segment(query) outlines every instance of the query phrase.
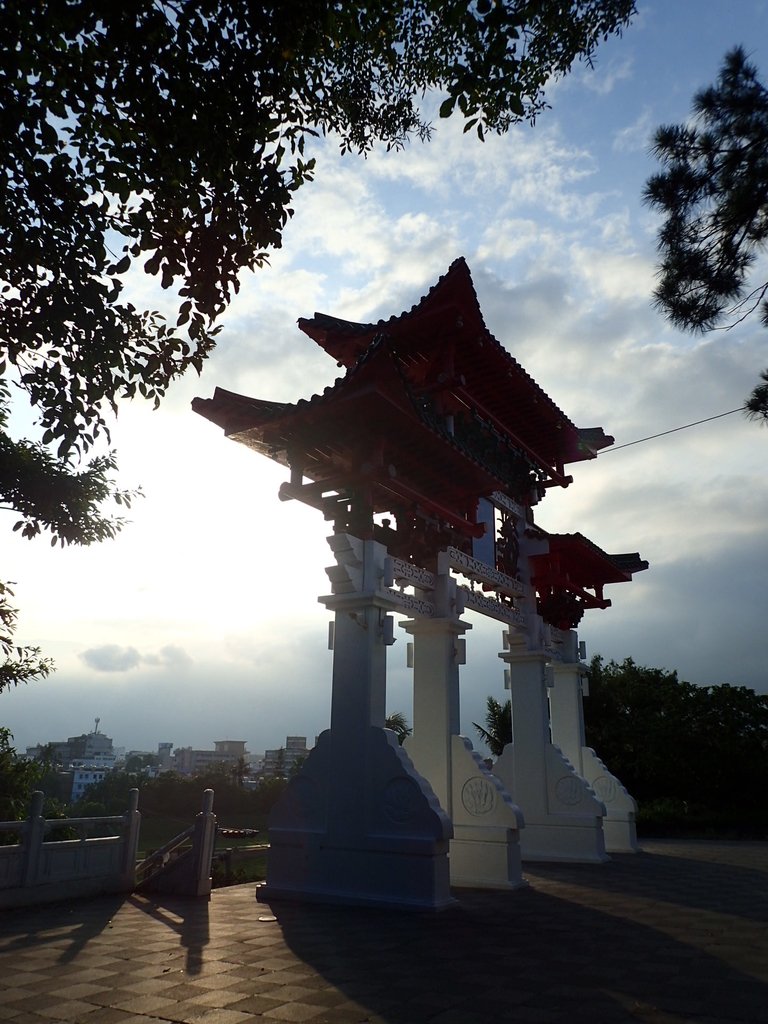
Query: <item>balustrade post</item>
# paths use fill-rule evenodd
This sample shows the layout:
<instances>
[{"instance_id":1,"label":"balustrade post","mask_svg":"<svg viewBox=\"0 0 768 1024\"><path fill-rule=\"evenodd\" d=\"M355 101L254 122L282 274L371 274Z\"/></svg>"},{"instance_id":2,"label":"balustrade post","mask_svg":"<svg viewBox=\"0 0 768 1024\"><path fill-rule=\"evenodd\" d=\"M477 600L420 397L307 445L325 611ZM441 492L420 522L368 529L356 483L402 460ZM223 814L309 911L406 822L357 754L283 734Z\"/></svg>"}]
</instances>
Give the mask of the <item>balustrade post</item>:
<instances>
[{"instance_id":1,"label":"balustrade post","mask_svg":"<svg viewBox=\"0 0 768 1024\"><path fill-rule=\"evenodd\" d=\"M35 791L32 795L29 816L22 830L21 857L22 861L20 874L22 886L31 886L35 884L38 874L41 850L45 829L45 820L42 815L44 795L41 791Z\"/></svg>"},{"instance_id":2,"label":"balustrade post","mask_svg":"<svg viewBox=\"0 0 768 1024\"><path fill-rule=\"evenodd\" d=\"M129 794L129 804L123 819L122 836L123 840L120 872L126 889L130 890L135 887L137 858L141 817L138 807L139 789L130 789Z\"/></svg>"},{"instance_id":3,"label":"balustrade post","mask_svg":"<svg viewBox=\"0 0 768 1024\"><path fill-rule=\"evenodd\" d=\"M215 842L217 819L213 811L214 793L213 789L206 789L203 794L202 811L196 816L193 837L193 867L192 890L191 895L200 896L209 896L212 888L211 865Z\"/></svg>"}]
</instances>

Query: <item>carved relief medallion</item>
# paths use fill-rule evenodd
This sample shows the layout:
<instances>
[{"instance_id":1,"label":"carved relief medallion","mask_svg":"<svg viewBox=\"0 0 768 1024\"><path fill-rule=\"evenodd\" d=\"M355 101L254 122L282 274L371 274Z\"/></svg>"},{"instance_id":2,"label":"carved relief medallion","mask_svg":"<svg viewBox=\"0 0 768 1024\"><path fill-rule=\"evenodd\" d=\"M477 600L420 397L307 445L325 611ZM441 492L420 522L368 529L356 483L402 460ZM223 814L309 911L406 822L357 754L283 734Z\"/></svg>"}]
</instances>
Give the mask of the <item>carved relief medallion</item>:
<instances>
[{"instance_id":1,"label":"carved relief medallion","mask_svg":"<svg viewBox=\"0 0 768 1024\"><path fill-rule=\"evenodd\" d=\"M403 824L414 817L418 809L421 794L415 783L406 777L397 777L390 780L384 788L383 797L383 810L386 817L396 824Z\"/></svg>"},{"instance_id":2,"label":"carved relief medallion","mask_svg":"<svg viewBox=\"0 0 768 1024\"><path fill-rule=\"evenodd\" d=\"M556 783L556 794L559 801L564 804L570 806L578 804L581 800L584 792L582 783L580 779L574 776L564 776Z\"/></svg>"},{"instance_id":3,"label":"carved relief medallion","mask_svg":"<svg viewBox=\"0 0 768 1024\"><path fill-rule=\"evenodd\" d=\"M481 776L476 776L468 780L463 786L461 796L463 806L468 813L474 816L481 816L492 812L496 806L497 798L497 790L491 781Z\"/></svg>"},{"instance_id":4,"label":"carved relief medallion","mask_svg":"<svg viewBox=\"0 0 768 1024\"><path fill-rule=\"evenodd\" d=\"M597 778L592 782L592 786L599 800L606 804L608 804L615 800L618 794L618 787L617 780L611 776L604 775Z\"/></svg>"}]
</instances>

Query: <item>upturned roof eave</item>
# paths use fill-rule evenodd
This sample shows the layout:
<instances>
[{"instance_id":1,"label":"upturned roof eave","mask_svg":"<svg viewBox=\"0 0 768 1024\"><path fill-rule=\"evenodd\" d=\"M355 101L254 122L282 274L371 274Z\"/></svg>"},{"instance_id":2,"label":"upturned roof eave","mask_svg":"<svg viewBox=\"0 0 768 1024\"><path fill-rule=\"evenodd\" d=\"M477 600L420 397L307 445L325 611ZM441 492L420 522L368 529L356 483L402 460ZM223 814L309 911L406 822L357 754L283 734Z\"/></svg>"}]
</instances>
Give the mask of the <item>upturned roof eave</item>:
<instances>
[{"instance_id":1,"label":"upturned roof eave","mask_svg":"<svg viewBox=\"0 0 768 1024\"><path fill-rule=\"evenodd\" d=\"M640 558L639 553L612 555L606 552L584 535L578 532L570 534L546 534L552 554L563 554L582 562L585 567L589 565L593 566L592 577L593 581L605 584L630 581L634 572L642 571L648 568L648 562ZM596 567L602 569L600 573L593 572Z\"/></svg>"},{"instance_id":2,"label":"upturned roof eave","mask_svg":"<svg viewBox=\"0 0 768 1024\"><path fill-rule=\"evenodd\" d=\"M211 400L193 399L193 410L221 427L232 440L276 458L281 463L288 465L286 452L293 444L292 439L306 430L309 418L319 427L323 421L333 423L350 417L338 416L342 406L355 411L361 404L370 414L373 400L395 417L402 435L416 428L446 452L446 458L458 459L470 468L476 485L467 491L488 492L505 487L506 481L494 469L477 457L448 432L438 427L417 408L408 392L407 384L382 340L370 347L347 374L320 393L294 403L282 403L250 398L217 387ZM485 480L482 488L478 484L479 479Z\"/></svg>"},{"instance_id":3,"label":"upturned roof eave","mask_svg":"<svg viewBox=\"0 0 768 1024\"><path fill-rule=\"evenodd\" d=\"M401 356L413 358L418 343L414 343L414 329L427 318L446 317L446 329L455 334L458 328L464 354L471 345L471 357L460 361L464 364L485 365L487 373L500 382L513 375L523 386L533 405L537 406L538 425L533 430L547 435L539 442L548 461L566 464L594 458L597 450L613 442L597 428L581 431L488 329L483 317L470 272L463 258L459 258L416 304L399 314L375 323L356 323L316 312L313 318L302 318L297 322L302 330L342 365L348 365L361 355L377 334L385 334L391 337ZM506 423L510 433L516 434L531 427L513 422L509 411L513 404L502 398L496 402L495 416ZM405 341L408 346L401 349L398 341ZM533 448L533 437L526 441ZM472 384L469 380L468 389L472 393ZM553 440L555 430L559 436Z\"/></svg>"},{"instance_id":4,"label":"upturned roof eave","mask_svg":"<svg viewBox=\"0 0 768 1024\"><path fill-rule=\"evenodd\" d=\"M207 419L223 429L226 436L239 431L246 424L273 419L289 407L288 403L257 399L216 387L212 399L193 398L191 405L193 411Z\"/></svg>"}]
</instances>

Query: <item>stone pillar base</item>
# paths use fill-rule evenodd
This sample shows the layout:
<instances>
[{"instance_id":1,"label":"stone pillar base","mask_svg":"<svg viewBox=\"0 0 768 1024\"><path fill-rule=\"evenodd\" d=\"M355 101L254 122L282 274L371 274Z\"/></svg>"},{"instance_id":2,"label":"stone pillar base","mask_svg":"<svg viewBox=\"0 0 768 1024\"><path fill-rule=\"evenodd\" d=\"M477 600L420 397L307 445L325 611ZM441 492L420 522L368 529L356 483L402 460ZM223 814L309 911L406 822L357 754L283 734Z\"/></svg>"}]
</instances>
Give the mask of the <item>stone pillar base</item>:
<instances>
[{"instance_id":1,"label":"stone pillar base","mask_svg":"<svg viewBox=\"0 0 768 1024\"><path fill-rule=\"evenodd\" d=\"M386 850L376 843L357 849L346 849L330 844L327 836L308 833L284 835L278 831L271 840L270 860L281 863L279 869L271 868L268 882L257 890L258 901L270 903L281 900L338 905L379 907L439 911L457 903L449 894L447 859L444 866L436 867L434 846L414 843L408 851L398 844L398 849Z\"/></svg>"},{"instance_id":2,"label":"stone pillar base","mask_svg":"<svg viewBox=\"0 0 768 1024\"><path fill-rule=\"evenodd\" d=\"M441 910L455 903L450 894L448 851L451 827L428 784L417 772L391 732L372 726L368 732L362 763L340 763L330 730L324 732L272 812L269 823L270 843L266 885L259 888L258 899L266 902L282 899L322 903Z\"/></svg>"},{"instance_id":3,"label":"stone pillar base","mask_svg":"<svg viewBox=\"0 0 768 1024\"><path fill-rule=\"evenodd\" d=\"M610 817L610 813L603 821L603 828L607 853L638 853L640 849L637 838L634 816L630 819L623 820Z\"/></svg>"},{"instance_id":4,"label":"stone pillar base","mask_svg":"<svg viewBox=\"0 0 768 1024\"><path fill-rule=\"evenodd\" d=\"M455 834L450 847L450 884L459 887L518 889L526 884L522 876L520 844L520 830L524 828L523 816L498 778L491 773L468 739L462 736L452 736L451 741L452 816Z\"/></svg>"},{"instance_id":5,"label":"stone pillar base","mask_svg":"<svg viewBox=\"0 0 768 1024\"><path fill-rule=\"evenodd\" d=\"M603 820L603 826L606 850L610 853L635 853L639 852L636 830L636 802L616 776L611 773L592 748L583 747L581 753L584 776L606 808L606 814Z\"/></svg>"},{"instance_id":6,"label":"stone pillar base","mask_svg":"<svg viewBox=\"0 0 768 1024\"><path fill-rule=\"evenodd\" d=\"M541 821L526 820L526 828L522 834L520 844L523 862L553 862L604 863L610 859L605 850L602 831L595 828L594 822L576 818L569 822L565 815L553 815Z\"/></svg>"},{"instance_id":7,"label":"stone pillar base","mask_svg":"<svg viewBox=\"0 0 768 1024\"><path fill-rule=\"evenodd\" d=\"M575 772L573 766L557 747L548 742L543 749L544 786L535 774L517 769L514 744L508 744L492 769L523 810L525 817L525 827L520 834L520 848L523 861L562 861L596 863L608 861L602 824L605 809L587 781Z\"/></svg>"},{"instance_id":8,"label":"stone pillar base","mask_svg":"<svg viewBox=\"0 0 768 1024\"><path fill-rule=\"evenodd\" d=\"M460 888L476 888L512 890L528 886L521 872L521 853L517 832L510 829L488 827L454 826L454 838L450 844L450 866L451 884Z\"/></svg>"}]
</instances>

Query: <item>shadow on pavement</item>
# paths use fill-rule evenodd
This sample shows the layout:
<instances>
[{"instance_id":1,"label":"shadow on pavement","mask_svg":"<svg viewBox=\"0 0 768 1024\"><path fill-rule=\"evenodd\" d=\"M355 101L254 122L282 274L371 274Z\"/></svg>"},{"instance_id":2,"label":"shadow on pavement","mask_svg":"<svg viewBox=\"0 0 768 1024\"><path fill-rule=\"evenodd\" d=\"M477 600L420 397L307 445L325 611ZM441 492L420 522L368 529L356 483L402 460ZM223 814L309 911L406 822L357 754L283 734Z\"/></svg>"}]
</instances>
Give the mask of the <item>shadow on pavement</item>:
<instances>
[{"instance_id":1,"label":"shadow on pavement","mask_svg":"<svg viewBox=\"0 0 768 1024\"><path fill-rule=\"evenodd\" d=\"M107 929L113 918L125 901L124 895L100 896L90 900L82 899L66 903L47 904L33 907L21 907L3 911L3 932L13 936L3 951L11 953L16 949L29 949L38 946L61 946L61 952L57 959L60 964L65 965L75 960L87 944Z\"/></svg>"},{"instance_id":2,"label":"shadow on pavement","mask_svg":"<svg viewBox=\"0 0 768 1024\"><path fill-rule=\"evenodd\" d=\"M441 1024L486 1024L490 1021L590 1022L600 1024L616 1021L768 1021L768 985L694 946L678 941L662 931L531 888L513 893L460 891L461 907L437 915L346 909L273 903L288 948L360 1007L361 1014L337 1019L365 1021L372 1014L389 1024L432 1021Z\"/></svg>"},{"instance_id":3,"label":"shadow on pavement","mask_svg":"<svg viewBox=\"0 0 768 1024\"><path fill-rule=\"evenodd\" d=\"M768 922L768 845L751 847L751 852L757 853L754 862L764 857L764 867L758 868L741 864L723 863L664 852L666 846L658 845L636 855L614 855L609 863L601 865L547 864L527 865L526 875L596 891L617 893L737 916L751 921Z\"/></svg>"},{"instance_id":4,"label":"shadow on pavement","mask_svg":"<svg viewBox=\"0 0 768 1024\"><path fill-rule=\"evenodd\" d=\"M148 896L134 894L127 899L134 907L163 924L178 934L181 947L186 951L185 970L190 975L200 975L204 961L204 951L210 940L210 906L207 898L188 898Z\"/></svg>"}]
</instances>

